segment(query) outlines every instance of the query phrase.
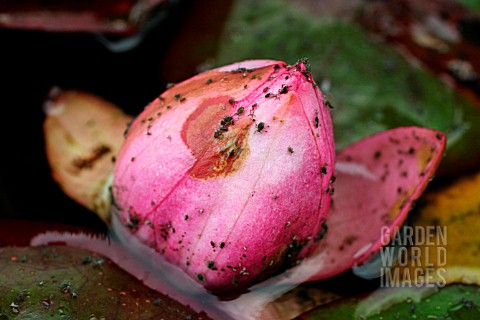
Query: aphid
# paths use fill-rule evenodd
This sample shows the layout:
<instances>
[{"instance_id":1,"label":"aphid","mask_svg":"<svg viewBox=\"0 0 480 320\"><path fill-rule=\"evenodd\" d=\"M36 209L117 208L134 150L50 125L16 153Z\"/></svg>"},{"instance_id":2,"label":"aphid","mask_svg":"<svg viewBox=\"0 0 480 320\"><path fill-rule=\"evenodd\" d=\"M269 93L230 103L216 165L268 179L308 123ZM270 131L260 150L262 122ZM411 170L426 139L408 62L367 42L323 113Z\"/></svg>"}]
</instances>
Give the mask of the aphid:
<instances>
[{"instance_id":1,"label":"aphid","mask_svg":"<svg viewBox=\"0 0 480 320\"><path fill-rule=\"evenodd\" d=\"M327 168L324 166L322 166L321 169L321 173L323 174L327 174Z\"/></svg>"},{"instance_id":2,"label":"aphid","mask_svg":"<svg viewBox=\"0 0 480 320\"><path fill-rule=\"evenodd\" d=\"M231 116L227 116L221 121L221 125L223 126L228 124L232 122L233 118Z\"/></svg>"},{"instance_id":3,"label":"aphid","mask_svg":"<svg viewBox=\"0 0 480 320\"><path fill-rule=\"evenodd\" d=\"M288 93L289 87L288 89L288 85L284 84L282 84L282 88L280 90L279 88L279 92L280 94L284 94Z\"/></svg>"},{"instance_id":4,"label":"aphid","mask_svg":"<svg viewBox=\"0 0 480 320\"><path fill-rule=\"evenodd\" d=\"M125 130L123 134L124 137L126 137L131 126L132 122L131 121L127 123Z\"/></svg>"}]
</instances>

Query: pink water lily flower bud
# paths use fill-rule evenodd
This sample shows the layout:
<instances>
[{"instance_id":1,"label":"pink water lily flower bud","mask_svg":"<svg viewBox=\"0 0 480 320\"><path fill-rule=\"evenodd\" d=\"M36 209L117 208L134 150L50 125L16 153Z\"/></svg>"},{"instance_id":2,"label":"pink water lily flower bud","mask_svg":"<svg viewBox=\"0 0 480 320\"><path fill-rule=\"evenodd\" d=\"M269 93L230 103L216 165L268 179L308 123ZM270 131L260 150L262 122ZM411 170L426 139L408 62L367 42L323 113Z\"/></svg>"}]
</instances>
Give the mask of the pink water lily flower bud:
<instances>
[{"instance_id":1,"label":"pink water lily flower bud","mask_svg":"<svg viewBox=\"0 0 480 320\"><path fill-rule=\"evenodd\" d=\"M305 60L290 66L280 61L254 60L234 64L202 73L170 88L151 103L131 124L115 163L113 188L114 210L116 217L129 232L210 290L219 292L243 288L296 264L303 258L311 254L326 231L325 219L331 200L335 155L331 120L321 92L315 84Z\"/></svg>"}]
</instances>

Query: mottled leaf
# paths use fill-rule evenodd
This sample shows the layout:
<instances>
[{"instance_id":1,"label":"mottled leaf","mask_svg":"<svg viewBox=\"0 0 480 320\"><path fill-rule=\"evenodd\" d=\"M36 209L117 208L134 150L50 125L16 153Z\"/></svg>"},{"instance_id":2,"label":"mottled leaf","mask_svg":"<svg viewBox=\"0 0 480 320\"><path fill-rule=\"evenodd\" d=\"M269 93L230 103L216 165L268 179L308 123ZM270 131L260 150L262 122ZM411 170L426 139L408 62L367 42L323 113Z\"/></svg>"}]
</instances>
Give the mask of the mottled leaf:
<instances>
[{"instance_id":1,"label":"mottled leaf","mask_svg":"<svg viewBox=\"0 0 480 320\"><path fill-rule=\"evenodd\" d=\"M63 246L50 246L46 247L8 247L0 248L0 318L5 319L158 319L209 319L205 314L197 314L192 310L162 294L146 287L132 276L120 269L108 259L98 254L86 250Z\"/></svg>"}]
</instances>

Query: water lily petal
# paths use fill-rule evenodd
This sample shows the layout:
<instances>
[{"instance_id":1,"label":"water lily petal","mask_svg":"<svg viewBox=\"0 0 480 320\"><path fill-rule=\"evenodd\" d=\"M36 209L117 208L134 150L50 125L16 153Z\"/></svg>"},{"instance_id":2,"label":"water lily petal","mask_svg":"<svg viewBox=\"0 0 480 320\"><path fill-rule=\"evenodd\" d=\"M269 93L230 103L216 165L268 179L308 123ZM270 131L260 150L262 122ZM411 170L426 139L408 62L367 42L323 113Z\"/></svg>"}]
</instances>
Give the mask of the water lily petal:
<instances>
[{"instance_id":1,"label":"water lily petal","mask_svg":"<svg viewBox=\"0 0 480 320\"><path fill-rule=\"evenodd\" d=\"M386 245L405 220L414 202L422 193L431 179L442 157L446 140L444 134L438 131L419 127L400 127L365 138L343 149L337 154L335 194L328 219L328 231L317 250L321 258L322 264L313 279L324 279L340 273L356 265L361 265Z\"/></svg>"}]
</instances>

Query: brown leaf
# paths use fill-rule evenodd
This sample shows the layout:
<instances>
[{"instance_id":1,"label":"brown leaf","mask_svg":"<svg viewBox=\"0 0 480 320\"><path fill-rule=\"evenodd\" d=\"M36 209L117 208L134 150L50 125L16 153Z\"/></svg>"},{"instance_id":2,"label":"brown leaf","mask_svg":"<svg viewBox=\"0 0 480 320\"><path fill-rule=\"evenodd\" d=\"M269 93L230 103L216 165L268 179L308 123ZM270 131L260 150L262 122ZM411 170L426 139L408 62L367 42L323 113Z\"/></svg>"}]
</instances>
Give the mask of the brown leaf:
<instances>
[{"instance_id":1,"label":"brown leaf","mask_svg":"<svg viewBox=\"0 0 480 320\"><path fill-rule=\"evenodd\" d=\"M66 194L81 204L98 214L103 220L108 221L110 204L109 182L113 168L112 158L116 155L123 140L123 133L127 125L131 121L131 117L123 113L119 108L100 98L89 94L76 91L64 91L54 88L45 104L45 110L47 115L44 125L44 131L46 143L46 151L54 179L58 182Z\"/></svg>"}]
</instances>

